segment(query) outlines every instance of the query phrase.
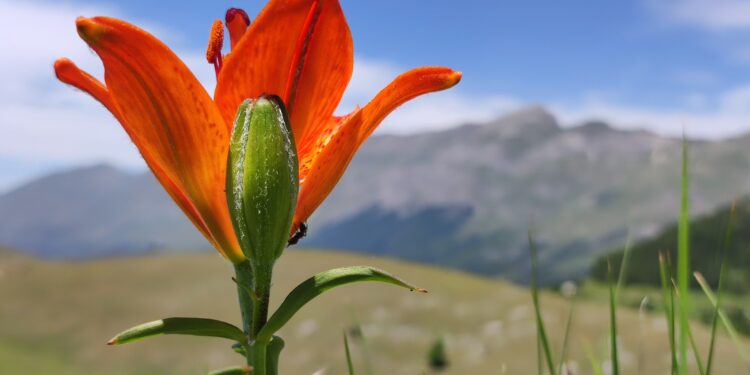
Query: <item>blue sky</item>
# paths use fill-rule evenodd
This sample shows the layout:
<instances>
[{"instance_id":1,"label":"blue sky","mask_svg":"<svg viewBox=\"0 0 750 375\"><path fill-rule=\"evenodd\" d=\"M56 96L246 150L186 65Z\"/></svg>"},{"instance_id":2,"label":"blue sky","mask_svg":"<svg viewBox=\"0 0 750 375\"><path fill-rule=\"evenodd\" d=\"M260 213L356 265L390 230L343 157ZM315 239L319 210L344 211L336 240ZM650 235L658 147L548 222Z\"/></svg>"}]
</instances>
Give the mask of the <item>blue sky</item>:
<instances>
[{"instance_id":1,"label":"blue sky","mask_svg":"<svg viewBox=\"0 0 750 375\"><path fill-rule=\"evenodd\" d=\"M455 89L427 97L404 106L382 125L380 132L407 133L440 129L468 122L482 122L532 104L543 104L568 126L590 118L605 119L622 128L646 128L665 135L678 135L684 127L694 137L723 138L750 130L750 6L750 0L508 1L388 0L372 1L342 0L354 36L356 63L353 80L341 106L342 112L364 102L402 70L421 65L446 65L465 72L463 81ZM133 169L143 168L137 153L109 114L89 98L54 81L51 64L58 57L69 57L96 75L101 75L101 65L75 33L74 20L77 15L112 15L140 25L166 41L182 57L210 90L213 84L212 67L202 60L210 23L231 6L244 7L253 18L265 1L98 1L0 0L0 31L5 36L0 42L0 78L5 83L0 88L0 191L56 168L106 162Z\"/></svg>"}]
</instances>

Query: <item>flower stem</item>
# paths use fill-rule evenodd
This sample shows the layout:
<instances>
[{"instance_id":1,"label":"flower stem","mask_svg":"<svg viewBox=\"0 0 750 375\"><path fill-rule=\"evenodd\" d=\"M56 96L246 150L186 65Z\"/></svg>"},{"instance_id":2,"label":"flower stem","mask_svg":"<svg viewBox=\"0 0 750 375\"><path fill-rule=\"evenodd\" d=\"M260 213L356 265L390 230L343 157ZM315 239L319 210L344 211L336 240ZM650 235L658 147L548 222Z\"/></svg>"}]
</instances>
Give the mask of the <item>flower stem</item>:
<instances>
[{"instance_id":1,"label":"flower stem","mask_svg":"<svg viewBox=\"0 0 750 375\"><path fill-rule=\"evenodd\" d=\"M272 274L272 267L254 267L254 293L256 300L254 301L252 313L251 339L254 374L259 375L276 375L267 373L267 349L269 341L262 338L258 340L258 334L265 325L267 321L270 299L270 293Z\"/></svg>"},{"instance_id":2,"label":"flower stem","mask_svg":"<svg viewBox=\"0 0 750 375\"><path fill-rule=\"evenodd\" d=\"M248 365L252 365L250 351L250 347L252 332L252 326L254 306L252 293L253 277L252 268L249 262L246 261L239 264L235 264L235 269L238 297L243 324L242 327L247 338L246 342L241 343L245 350Z\"/></svg>"}]
</instances>

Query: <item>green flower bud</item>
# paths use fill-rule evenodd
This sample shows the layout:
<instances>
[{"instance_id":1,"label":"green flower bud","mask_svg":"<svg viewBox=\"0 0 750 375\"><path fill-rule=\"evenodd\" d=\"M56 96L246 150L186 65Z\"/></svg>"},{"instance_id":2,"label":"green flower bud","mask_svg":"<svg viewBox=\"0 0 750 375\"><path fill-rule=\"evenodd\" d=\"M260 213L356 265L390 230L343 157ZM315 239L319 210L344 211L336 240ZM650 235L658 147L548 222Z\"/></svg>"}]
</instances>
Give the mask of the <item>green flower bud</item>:
<instances>
[{"instance_id":1,"label":"green flower bud","mask_svg":"<svg viewBox=\"0 0 750 375\"><path fill-rule=\"evenodd\" d=\"M235 121L229 149L226 192L229 209L235 231L244 254L250 260L255 272L269 271L275 261L281 254L288 240L295 209L299 189L298 170L298 159L292 133L287 114L281 99L275 96L262 96L254 100L245 100L239 107Z\"/></svg>"}]
</instances>

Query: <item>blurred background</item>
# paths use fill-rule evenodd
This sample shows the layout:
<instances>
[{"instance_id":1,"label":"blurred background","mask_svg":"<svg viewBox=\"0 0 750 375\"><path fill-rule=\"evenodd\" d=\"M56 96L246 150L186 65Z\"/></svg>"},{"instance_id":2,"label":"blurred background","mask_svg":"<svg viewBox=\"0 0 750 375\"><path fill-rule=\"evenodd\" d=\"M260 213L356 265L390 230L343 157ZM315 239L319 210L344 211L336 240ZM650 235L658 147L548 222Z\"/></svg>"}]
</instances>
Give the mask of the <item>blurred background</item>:
<instances>
[{"instance_id":1,"label":"blurred background","mask_svg":"<svg viewBox=\"0 0 750 375\"><path fill-rule=\"evenodd\" d=\"M534 321L529 290L530 264L527 234L531 227L539 250L540 281L549 291L544 295L554 343L560 343L572 296L557 292L560 284L571 280L577 287L570 357L576 373L593 373L585 357L607 355L606 258L620 259L626 242L633 245L622 301L622 363L626 372L664 373L669 366L665 324L655 302L638 311L643 296L659 294L657 251L674 251L679 208L682 135L688 138L694 267L715 284L729 204L737 201L736 239L729 249L728 310L739 331L749 334L750 257L745 255L750 233L750 158L750 2L738 0L635 0L626 2L568 1L377 1L341 0L355 40L355 72L338 112L344 113L364 104L401 71L424 65L445 65L463 72L463 80L455 89L419 98L395 111L358 153L335 191L309 222L309 236L283 256L276 277L277 299L312 272L362 262L382 266L431 291L427 296L412 295L383 286L354 286L361 291L337 291L310 306L286 328L285 372L292 374L341 374L346 370L341 331L351 335L356 364L367 373L530 373L536 366ZM233 6L243 7L253 19L265 1L19 1L0 1L0 211L0 374L136 374L198 373L242 360L219 341L160 339L141 346L108 348L103 345L112 334L139 322L171 315L193 314L239 321L229 265L207 244L159 186L116 121L99 103L54 79L52 62L66 56L97 77L103 73L98 59L77 36L74 23L76 16L110 15L140 25L166 42L183 58L210 93L215 85L213 67L203 59L211 22ZM747 368L733 347L720 340L719 353L724 372ZM711 306L697 301L695 335L707 343ZM435 366L435 356L448 358L444 366Z\"/></svg>"}]
</instances>

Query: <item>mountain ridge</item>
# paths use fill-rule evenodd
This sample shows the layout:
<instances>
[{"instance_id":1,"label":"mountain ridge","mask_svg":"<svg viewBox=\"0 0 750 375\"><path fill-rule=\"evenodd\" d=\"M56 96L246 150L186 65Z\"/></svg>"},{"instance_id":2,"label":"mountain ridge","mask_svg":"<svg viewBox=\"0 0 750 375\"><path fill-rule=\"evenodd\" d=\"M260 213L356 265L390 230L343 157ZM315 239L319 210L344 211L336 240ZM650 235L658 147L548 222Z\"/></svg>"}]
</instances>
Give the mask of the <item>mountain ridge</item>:
<instances>
[{"instance_id":1,"label":"mountain ridge","mask_svg":"<svg viewBox=\"0 0 750 375\"><path fill-rule=\"evenodd\" d=\"M302 246L331 247L398 256L410 260L440 264L489 275L502 275L523 283L528 277L527 232L531 226L542 253L540 259L548 283L584 276L594 255L623 243L629 232L636 238L648 237L677 217L681 140L641 130L619 130L602 121L592 120L575 127L562 127L550 112L537 105L482 125L469 124L446 130L408 135L373 136L362 148L333 192L310 221L310 237L301 241ZM99 166L86 169L90 175L75 171L56 175L57 179L37 181L0 196L0 243L44 257L79 258L163 249L208 248L207 244L148 173L130 175ZM694 213L705 212L750 191L750 134L727 140L690 142ZM371 231L373 225L390 228L390 232Z\"/></svg>"}]
</instances>

